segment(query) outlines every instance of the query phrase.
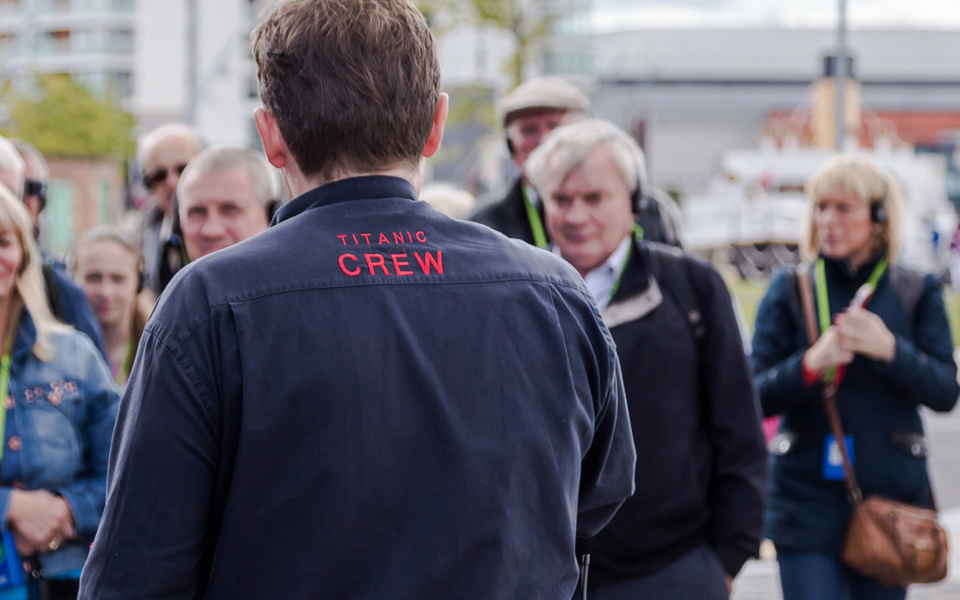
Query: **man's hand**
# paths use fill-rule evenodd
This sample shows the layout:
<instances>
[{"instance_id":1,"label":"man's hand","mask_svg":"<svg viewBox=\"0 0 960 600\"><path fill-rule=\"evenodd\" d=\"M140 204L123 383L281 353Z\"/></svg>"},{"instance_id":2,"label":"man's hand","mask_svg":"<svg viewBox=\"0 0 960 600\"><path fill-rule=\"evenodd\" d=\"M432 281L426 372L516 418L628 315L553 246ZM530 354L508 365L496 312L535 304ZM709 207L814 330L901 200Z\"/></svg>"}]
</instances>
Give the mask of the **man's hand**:
<instances>
[{"instance_id":1,"label":"man's hand","mask_svg":"<svg viewBox=\"0 0 960 600\"><path fill-rule=\"evenodd\" d=\"M50 552L58 549L65 540L74 538L76 534L73 516L68 504L62 497L43 489L30 491L14 490L11 494L8 511L8 521L11 529L15 534L18 550L30 548L36 553Z\"/></svg>"},{"instance_id":2,"label":"man's hand","mask_svg":"<svg viewBox=\"0 0 960 600\"><path fill-rule=\"evenodd\" d=\"M846 350L855 354L859 354L880 362L887 363L891 362L895 356L896 344L896 339L878 315L867 310L858 308L852 308L837 316L835 325L840 339L840 346Z\"/></svg>"}]
</instances>

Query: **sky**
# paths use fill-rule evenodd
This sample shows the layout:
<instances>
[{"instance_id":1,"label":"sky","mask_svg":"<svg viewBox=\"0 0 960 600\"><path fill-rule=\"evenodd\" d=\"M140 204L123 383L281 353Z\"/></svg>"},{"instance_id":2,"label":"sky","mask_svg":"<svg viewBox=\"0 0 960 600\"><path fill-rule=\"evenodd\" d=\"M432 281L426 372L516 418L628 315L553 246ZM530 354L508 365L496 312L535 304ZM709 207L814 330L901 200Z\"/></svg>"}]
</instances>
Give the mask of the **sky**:
<instances>
[{"instance_id":1,"label":"sky","mask_svg":"<svg viewBox=\"0 0 960 600\"><path fill-rule=\"evenodd\" d=\"M642 28L701 27L835 27L837 23L839 0L593 0L594 9L593 20L597 32ZM906 28L948 30L960 31L960 0L846 0L848 26L853 29L876 28Z\"/></svg>"}]
</instances>

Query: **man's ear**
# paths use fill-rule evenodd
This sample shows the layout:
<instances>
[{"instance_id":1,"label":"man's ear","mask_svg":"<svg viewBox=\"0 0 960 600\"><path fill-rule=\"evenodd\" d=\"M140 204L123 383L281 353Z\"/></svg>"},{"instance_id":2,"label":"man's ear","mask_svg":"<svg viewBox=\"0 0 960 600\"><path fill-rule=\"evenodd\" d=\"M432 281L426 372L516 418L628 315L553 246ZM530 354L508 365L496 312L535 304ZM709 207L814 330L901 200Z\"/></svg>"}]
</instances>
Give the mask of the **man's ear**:
<instances>
[{"instance_id":1,"label":"man's ear","mask_svg":"<svg viewBox=\"0 0 960 600\"><path fill-rule=\"evenodd\" d=\"M423 151L423 157L430 157L434 155L438 149L441 143L443 135L445 123L448 115L449 105L449 96L445 93L441 93L439 97L434 119L428 139Z\"/></svg>"},{"instance_id":2,"label":"man's ear","mask_svg":"<svg viewBox=\"0 0 960 600\"><path fill-rule=\"evenodd\" d=\"M289 157L289 152L280 131L279 126L274 116L262 108L258 107L254 111L255 123L263 144L265 155L270 164L279 169L283 169L288 165Z\"/></svg>"}]
</instances>

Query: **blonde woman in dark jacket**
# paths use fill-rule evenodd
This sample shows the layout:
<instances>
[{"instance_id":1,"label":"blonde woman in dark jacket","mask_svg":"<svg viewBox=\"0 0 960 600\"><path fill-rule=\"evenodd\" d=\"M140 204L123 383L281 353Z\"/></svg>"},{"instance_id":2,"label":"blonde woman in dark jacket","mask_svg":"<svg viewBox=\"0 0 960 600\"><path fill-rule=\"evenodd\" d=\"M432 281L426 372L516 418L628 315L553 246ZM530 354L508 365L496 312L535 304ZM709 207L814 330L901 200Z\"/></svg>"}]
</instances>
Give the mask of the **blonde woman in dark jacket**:
<instances>
[{"instance_id":1,"label":"blonde woman in dark jacket","mask_svg":"<svg viewBox=\"0 0 960 600\"><path fill-rule=\"evenodd\" d=\"M866 157L840 156L832 160L807 183L811 203L809 235L804 248L813 265L809 275L814 285L821 337L808 348L795 274L783 274L774 280L758 311L752 357L760 399L766 416L783 415L773 444L770 497L767 512L768 537L776 544L785 600L903 600L906 588L888 588L848 570L840 561L841 546L851 511L821 400L820 377L842 366L846 370L837 392L838 407L863 495L875 494L927 506L932 506L920 405L947 412L956 402L958 391L950 332L938 278L905 270L896 264L902 209L900 191L894 179ZM859 287L870 281L876 290L864 308L848 308Z\"/></svg>"}]
</instances>

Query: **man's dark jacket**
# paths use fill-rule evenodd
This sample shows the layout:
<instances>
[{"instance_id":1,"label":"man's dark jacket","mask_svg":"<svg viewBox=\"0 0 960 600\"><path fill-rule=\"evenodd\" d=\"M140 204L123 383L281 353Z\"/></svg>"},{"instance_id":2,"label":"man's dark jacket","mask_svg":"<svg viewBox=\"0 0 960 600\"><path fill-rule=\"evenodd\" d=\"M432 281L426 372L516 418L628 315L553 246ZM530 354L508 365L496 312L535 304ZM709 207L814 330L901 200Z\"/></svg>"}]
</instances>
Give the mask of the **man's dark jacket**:
<instances>
[{"instance_id":1,"label":"man's dark jacket","mask_svg":"<svg viewBox=\"0 0 960 600\"><path fill-rule=\"evenodd\" d=\"M122 403L111 454L107 506L82 580L81 598L338 599L570 599L578 581L574 536L596 534L632 491L635 454L614 345L577 273L555 257L469 222L453 221L416 199L412 185L392 177L364 177L339 181L308 192L282 207L267 232L190 264L175 277L148 323Z\"/></svg>"},{"instance_id":2,"label":"man's dark jacket","mask_svg":"<svg viewBox=\"0 0 960 600\"><path fill-rule=\"evenodd\" d=\"M636 491L601 534L579 544L579 551L591 553L590 581L607 581L647 575L674 561L703 543L711 546L728 574L734 577L748 557L756 554L762 539L767 457L760 425L759 409L728 292L717 272L708 265L665 246L639 242L633 246L621 284L604 314L618 349L637 448ZM696 296L706 332L699 352L690 326L679 305L676 291L665 282L661 252L680 256ZM650 275L659 283L651 288ZM659 289L661 302L653 302Z\"/></svg>"},{"instance_id":3,"label":"man's dark jacket","mask_svg":"<svg viewBox=\"0 0 960 600\"><path fill-rule=\"evenodd\" d=\"M533 232L523 197L522 184L522 178L518 178L502 200L480 209L471 217L472 221L480 223L502 233L508 237L525 241L529 244L535 244ZM542 223L543 221L543 210L542 203L538 203L537 210Z\"/></svg>"}]
</instances>

